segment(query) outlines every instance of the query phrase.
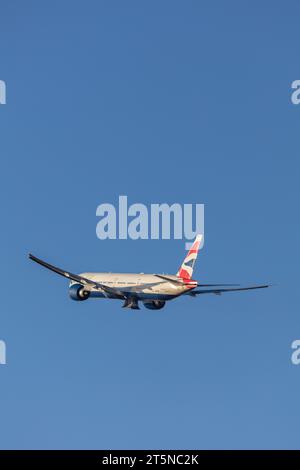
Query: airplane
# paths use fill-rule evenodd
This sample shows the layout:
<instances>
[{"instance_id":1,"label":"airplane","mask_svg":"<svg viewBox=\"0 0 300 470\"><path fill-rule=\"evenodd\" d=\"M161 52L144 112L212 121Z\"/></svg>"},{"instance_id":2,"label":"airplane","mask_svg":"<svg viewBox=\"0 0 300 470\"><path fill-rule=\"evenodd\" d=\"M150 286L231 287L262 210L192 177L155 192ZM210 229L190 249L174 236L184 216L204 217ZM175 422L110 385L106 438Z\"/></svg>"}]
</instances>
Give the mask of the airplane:
<instances>
[{"instance_id":1,"label":"airplane","mask_svg":"<svg viewBox=\"0 0 300 470\"><path fill-rule=\"evenodd\" d=\"M166 302L177 298L183 295L187 295L193 297L204 294L215 294L219 295L225 292L232 292L266 288L270 285L260 285L244 287L233 287L239 284L204 284L192 279L193 272L202 238L202 234L197 236L176 275L158 274L147 274L91 272L86 272L79 274L75 274L56 267L30 254L29 258L37 263L54 272L69 279L69 294L72 299L78 301L86 300L89 298L99 298L118 299L123 301L122 307L132 309L139 309L139 302L143 303L144 307L151 310L157 310L161 309L165 306Z\"/></svg>"}]
</instances>

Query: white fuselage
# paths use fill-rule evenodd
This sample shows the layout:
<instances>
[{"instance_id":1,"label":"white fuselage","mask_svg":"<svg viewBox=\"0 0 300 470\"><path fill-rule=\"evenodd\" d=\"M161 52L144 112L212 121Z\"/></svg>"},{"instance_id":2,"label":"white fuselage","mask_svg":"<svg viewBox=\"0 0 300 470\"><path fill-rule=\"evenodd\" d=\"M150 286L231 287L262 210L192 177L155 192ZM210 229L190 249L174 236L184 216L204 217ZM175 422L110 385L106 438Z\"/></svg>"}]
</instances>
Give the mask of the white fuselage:
<instances>
[{"instance_id":1,"label":"white fuselage","mask_svg":"<svg viewBox=\"0 0 300 470\"><path fill-rule=\"evenodd\" d=\"M177 297L197 286L195 281L184 281L173 275L161 275L171 279L169 280L162 279L155 275L142 273L138 274L128 273L96 273L87 272L79 274L83 277L112 288L117 289L122 292L126 293L126 295L133 296L140 300L150 299L167 300ZM115 297L112 295L108 295L103 290L90 287L89 289L91 297ZM75 281L71 281L70 286L77 283Z\"/></svg>"}]
</instances>

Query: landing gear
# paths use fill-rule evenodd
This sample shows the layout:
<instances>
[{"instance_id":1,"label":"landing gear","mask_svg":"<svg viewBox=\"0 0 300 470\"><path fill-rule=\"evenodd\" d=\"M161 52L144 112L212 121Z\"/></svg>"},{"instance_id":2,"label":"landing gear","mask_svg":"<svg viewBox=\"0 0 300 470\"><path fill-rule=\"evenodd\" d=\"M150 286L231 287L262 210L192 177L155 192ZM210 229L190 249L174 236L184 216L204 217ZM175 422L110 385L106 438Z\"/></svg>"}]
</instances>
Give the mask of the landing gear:
<instances>
[{"instance_id":1,"label":"landing gear","mask_svg":"<svg viewBox=\"0 0 300 470\"><path fill-rule=\"evenodd\" d=\"M124 305L123 303L122 308L139 309L140 309L139 305L138 304L138 300L135 298L127 298L126 300L125 298Z\"/></svg>"}]
</instances>

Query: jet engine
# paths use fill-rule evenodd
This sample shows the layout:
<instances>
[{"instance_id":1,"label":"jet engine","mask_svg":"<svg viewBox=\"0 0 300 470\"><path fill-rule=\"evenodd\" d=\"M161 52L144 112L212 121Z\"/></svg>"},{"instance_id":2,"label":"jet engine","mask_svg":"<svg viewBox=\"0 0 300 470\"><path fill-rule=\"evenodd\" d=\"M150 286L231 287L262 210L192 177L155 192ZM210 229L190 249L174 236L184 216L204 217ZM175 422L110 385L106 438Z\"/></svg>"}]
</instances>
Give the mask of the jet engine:
<instances>
[{"instance_id":1,"label":"jet engine","mask_svg":"<svg viewBox=\"0 0 300 470\"><path fill-rule=\"evenodd\" d=\"M85 290L83 286L79 284L74 284L69 287L69 294L71 298L72 299L78 301L86 300L90 296L90 292L86 290Z\"/></svg>"},{"instance_id":2,"label":"jet engine","mask_svg":"<svg viewBox=\"0 0 300 470\"><path fill-rule=\"evenodd\" d=\"M165 305L166 302L161 300L148 300L143 302L144 305L147 309L156 310L162 309Z\"/></svg>"}]
</instances>

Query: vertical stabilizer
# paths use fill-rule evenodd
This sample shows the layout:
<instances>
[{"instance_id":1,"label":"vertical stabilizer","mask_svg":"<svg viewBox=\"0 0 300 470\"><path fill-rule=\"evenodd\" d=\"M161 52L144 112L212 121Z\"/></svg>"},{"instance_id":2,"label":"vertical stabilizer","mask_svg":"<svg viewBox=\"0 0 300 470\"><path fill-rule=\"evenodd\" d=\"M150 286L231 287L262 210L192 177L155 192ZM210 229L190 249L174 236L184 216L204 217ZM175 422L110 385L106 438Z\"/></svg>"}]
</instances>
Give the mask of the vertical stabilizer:
<instances>
[{"instance_id":1,"label":"vertical stabilizer","mask_svg":"<svg viewBox=\"0 0 300 470\"><path fill-rule=\"evenodd\" d=\"M199 234L196 238L192 246L184 260L177 274L178 277L185 279L190 279L192 278L194 266L196 261L200 245L203 235Z\"/></svg>"}]
</instances>

